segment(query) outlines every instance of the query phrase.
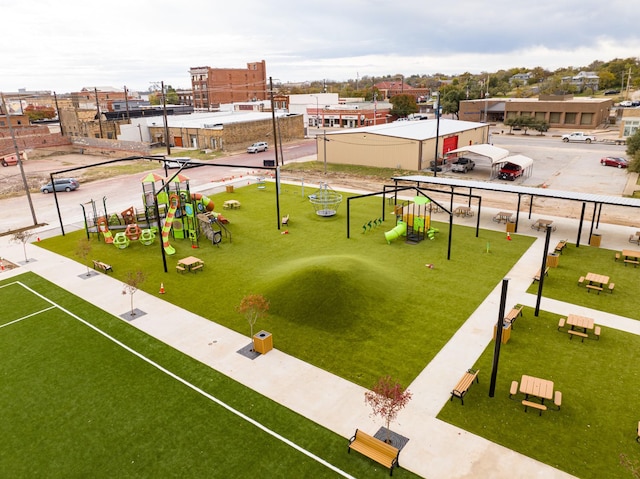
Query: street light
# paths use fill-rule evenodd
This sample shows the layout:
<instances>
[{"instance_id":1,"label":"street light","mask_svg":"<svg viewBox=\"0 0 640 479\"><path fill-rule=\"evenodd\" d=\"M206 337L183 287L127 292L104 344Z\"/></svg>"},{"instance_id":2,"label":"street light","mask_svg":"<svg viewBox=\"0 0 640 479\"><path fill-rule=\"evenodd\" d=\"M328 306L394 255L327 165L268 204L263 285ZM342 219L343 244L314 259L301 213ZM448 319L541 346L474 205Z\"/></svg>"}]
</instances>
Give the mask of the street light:
<instances>
[{"instance_id":1,"label":"street light","mask_svg":"<svg viewBox=\"0 0 640 479\"><path fill-rule=\"evenodd\" d=\"M309 95L316 98L316 124L317 128L320 128L319 121L319 99L317 95Z\"/></svg>"},{"instance_id":2,"label":"street light","mask_svg":"<svg viewBox=\"0 0 640 479\"><path fill-rule=\"evenodd\" d=\"M435 156L433 169L434 177L437 177L438 161L439 126L440 120L440 95L439 90L436 94L437 101L435 109L436 119L436 133L435 152Z\"/></svg>"}]
</instances>

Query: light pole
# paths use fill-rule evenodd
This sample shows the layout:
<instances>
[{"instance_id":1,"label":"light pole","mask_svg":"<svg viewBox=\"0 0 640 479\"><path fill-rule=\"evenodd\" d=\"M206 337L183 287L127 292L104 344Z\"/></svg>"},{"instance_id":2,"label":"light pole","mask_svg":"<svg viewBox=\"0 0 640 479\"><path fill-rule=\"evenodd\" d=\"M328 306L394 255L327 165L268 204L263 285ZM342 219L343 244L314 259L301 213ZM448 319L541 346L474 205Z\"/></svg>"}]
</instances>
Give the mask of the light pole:
<instances>
[{"instance_id":1,"label":"light pole","mask_svg":"<svg viewBox=\"0 0 640 479\"><path fill-rule=\"evenodd\" d=\"M434 164L433 169L434 177L437 177L438 161L439 132L440 114L440 95L439 90L436 94L437 101L435 109L436 119L436 132L435 153Z\"/></svg>"},{"instance_id":2,"label":"light pole","mask_svg":"<svg viewBox=\"0 0 640 479\"><path fill-rule=\"evenodd\" d=\"M316 127L319 128L320 128L319 121L319 99L317 95L309 95L316 98L316 121Z\"/></svg>"}]
</instances>

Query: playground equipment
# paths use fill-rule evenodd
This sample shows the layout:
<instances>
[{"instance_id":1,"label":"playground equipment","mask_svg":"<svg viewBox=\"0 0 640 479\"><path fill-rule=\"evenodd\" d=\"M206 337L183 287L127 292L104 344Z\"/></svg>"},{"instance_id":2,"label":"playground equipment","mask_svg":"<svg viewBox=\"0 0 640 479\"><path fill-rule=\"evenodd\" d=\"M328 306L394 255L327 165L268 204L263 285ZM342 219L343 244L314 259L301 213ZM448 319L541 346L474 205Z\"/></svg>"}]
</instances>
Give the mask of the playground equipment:
<instances>
[{"instance_id":1,"label":"playground equipment","mask_svg":"<svg viewBox=\"0 0 640 479\"><path fill-rule=\"evenodd\" d=\"M402 206L396 207L395 213L398 220L396 227L389 231L385 232L385 238L389 244L400 236L407 236L407 242L417 243L427 237L431 240L435 239L435 235L439 230L436 228L432 228L430 223L431 215L431 200L424 196L415 196L412 203Z\"/></svg>"},{"instance_id":2,"label":"playground equipment","mask_svg":"<svg viewBox=\"0 0 640 479\"><path fill-rule=\"evenodd\" d=\"M404 221L400 220L394 228L384 233L385 238L388 244L390 244L394 240L401 236L405 236L407 231L407 225Z\"/></svg>"},{"instance_id":3,"label":"playground equipment","mask_svg":"<svg viewBox=\"0 0 640 479\"><path fill-rule=\"evenodd\" d=\"M169 234L172 228L174 215L178 207L179 202L179 198L177 194L172 194L170 198L170 205L166 215L164 225L161 232L163 247L166 254L171 255L175 254L176 251L175 248L170 245L169 240Z\"/></svg>"},{"instance_id":4,"label":"playground equipment","mask_svg":"<svg viewBox=\"0 0 640 479\"><path fill-rule=\"evenodd\" d=\"M320 185L320 188L314 193L308 197L313 206L318 216L328 217L333 216L337 213L337 210L342 201L342 196L329 187L326 183Z\"/></svg>"}]
</instances>

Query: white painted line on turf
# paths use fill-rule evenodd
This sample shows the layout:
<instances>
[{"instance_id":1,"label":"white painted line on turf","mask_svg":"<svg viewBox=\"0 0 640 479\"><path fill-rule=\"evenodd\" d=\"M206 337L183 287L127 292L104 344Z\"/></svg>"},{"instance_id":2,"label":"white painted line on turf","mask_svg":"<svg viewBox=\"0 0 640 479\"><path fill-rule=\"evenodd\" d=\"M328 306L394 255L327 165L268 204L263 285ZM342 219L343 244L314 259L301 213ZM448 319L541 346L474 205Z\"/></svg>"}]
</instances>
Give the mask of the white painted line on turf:
<instances>
[{"instance_id":1,"label":"white painted line on turf","mask_svg":"<svg viewBox=\"0 0 640 479\"><path fill-rule=\"evenodd\" d=\"M51 306L51 307L35 312L23 317L14 320L4 324L0 325L0 328L11 325L20 321L24 320L50 310L55 309L56 309L56 306Z\"/></svg>"},{"instance_id":2,"label":"white painted line on turf","mask_svg":"<svg viewBox=\"0 0 640 479\"><path fill-rule=\"evenodd\" d=\"M278 433L270 429L248 416L232 407L215 397L171 372L162 366L139 353L120 341L61 306L55 303L28 286L18 281L16 282L26 289L87 326L103 336L174 379L224 408L268 434L281 441L305 455L337 473L343 477L351 479L356 479L356 478L296 444Z\"/></svg>"}]
</instances>

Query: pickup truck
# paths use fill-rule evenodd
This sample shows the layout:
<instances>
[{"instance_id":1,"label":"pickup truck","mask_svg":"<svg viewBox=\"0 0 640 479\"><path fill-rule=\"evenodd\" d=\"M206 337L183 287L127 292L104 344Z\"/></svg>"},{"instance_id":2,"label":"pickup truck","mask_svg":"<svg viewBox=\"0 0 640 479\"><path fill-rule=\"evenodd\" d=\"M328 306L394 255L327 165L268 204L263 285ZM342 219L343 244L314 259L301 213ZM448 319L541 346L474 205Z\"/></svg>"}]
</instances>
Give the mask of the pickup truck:
<instances>
[{"instance_id":1,"label":"pickup truck","mask_svg":"<svg viewBox=\"0 0 640 479\"><path fill-rule=\"evenodd\" d=\"M573 133L562 135L562 142L581 142L590 143L596 141L596 137L593 135L589 135L582 132L571 132Z\"/></svg>"},{"instance_id":2,"label":"pickup truck","mask_svg":"<svg viewBox=\"0 0 640 479\"><path fill-rule=\"evenodd\" d=\"M521 166L508 162L501 166L498 176L499 180L500 179L513 181L519 177L523 175L523 170Z\"/></svg>"},{"instance_id":3,"label":"pickup truck","mask_svg":"<svg viewBox=\"0 0 640 479\"><path fill-rule=\"evenodd\" d=\"M456 160L453 164L452 162L451 171L456 172L461 172L466 173L471 170L473 170L475 166L475 162L469 158L461 157Z\"/></svg>"}]
</instances>

